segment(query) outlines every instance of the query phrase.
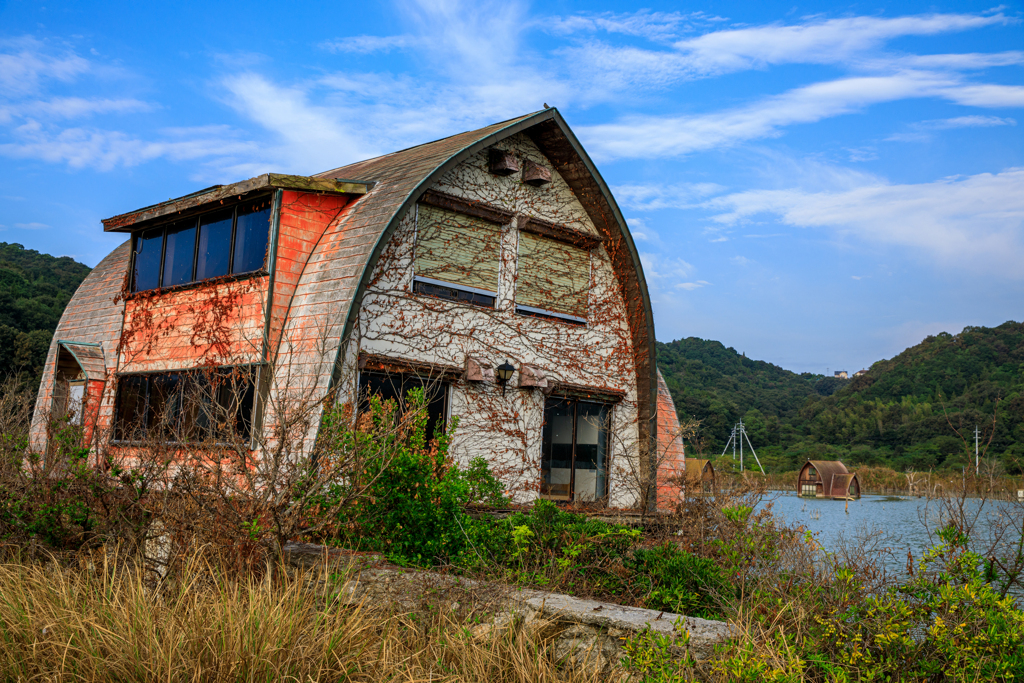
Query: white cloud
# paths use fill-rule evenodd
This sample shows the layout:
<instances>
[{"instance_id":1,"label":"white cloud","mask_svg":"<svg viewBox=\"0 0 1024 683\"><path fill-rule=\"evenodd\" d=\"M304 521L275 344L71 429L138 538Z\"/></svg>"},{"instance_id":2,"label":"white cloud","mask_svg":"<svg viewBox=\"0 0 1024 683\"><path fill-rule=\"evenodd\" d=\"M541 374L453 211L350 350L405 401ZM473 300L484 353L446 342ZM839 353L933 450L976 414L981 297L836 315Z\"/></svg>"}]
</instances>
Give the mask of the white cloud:
<instances>
[{"instance_id":1,"label":"white cloud","mask_svg":"<svg viewBox=\"0 0 1024 683\"><path fill-rule=\"evenodd\" d=\"M986 271L997 277L1018 279L1024 276L1019 264L1024 257L1024 168L1011 168L1000 173L946 178L929 183L892 185L874 184L843 191L808 192L798 189L744 191L715 198L704 203L707 208L723 211L713 218L723 225L735 225L759 214L775 214L784 224L807 228L824 228L871 244L903 247L920 256L945 265L968 266Z\"/></svg>"},{"instance_id":2,"label":"white cloud","mask_svg":"<svg viewBox=\"0 0 1024 683\"><path fill-rule=\"evenodd\" d=\"M32 37L0 40L0 92L7 97L31 94L38 91L43 81L52 80L67 82L82 74L89 72L93 68L88 61L68 51L51 50L48 45Z\"/></svg>"},{"instance_id":3,"label":"white cloud","mask_svg":"<svg viewBox=\"0 0 1024 683\"><path fill-rule=\"evenodd\" d=\"M741 256L735 256L730 258L730 261L735 265L741 267L745 267L755 262L747 257Z\"/></svg>"},{"instance_id":4,"label":"white cloud","mask_svg":"<svg viewBox=\"0 0 1024 683\"><path fill-rule=\"evenodd\" d=\"M617 186L612 189L613 194L620 205L636 210L647 211L669 208L691 208L695 201L720 193L727 188L717 184L709 183L680 183L671 185L655 184L630 184Z\"/></svg>"},{"instance_id":5,"label":"white cloud","mask_svg":"<svg viewBox=\"0 0 1024 683\"><path fill-rule=\"evenodd\" d=\"M676 284L675 287L678 289L682 289L688 291L698 289L711 284L709 281L699 280L695 282L684 282Z\"/></svg>"},{"instance_id":6,"label":"white cloud","mask_svg":"<svg viewBox=\"0 0 1024 683\"><path fill-rule=\"evenodd\" d=\"M582 13L565 17L550 17L543 20L541 27L555 34L569 34L583 32L604 32L644 38L655 41L665 41L693 31L698 27L703 27L724 21L721 17L709 16L702 12L684 14L677 12L654 12L644 9L631 13Z\"/></svg>"},{"instance_id":7,"label":"white cloud","mask_svg":"<svg viewBox=\"0 0 1024 683\"><path fill-rule=\"evenodd\" d=\"M988 16L969 14L933 14L891 18L869 17L854 17L826 20L815 20L799 25L775 25L718 31L675 43L675 48L687 55L695 72L715 74L789 63L825 63L845 61L854 55L874 49L886 41L903 36L921 36L969 30L1013 21L1000 13Z\"/></svg>"},{"instance_id":8,"label":"white cloud","mask_svg":"<svg viewBox=\"0 0 1024 683\"><path fill-rule=\"evenodd\" d=\"M14 142L0 144L0 155L15 158L34 159L54 163L65 163L72 168L90 168L105 172L117 166L133 166L159 158L167 158L176 161L204 160L219 157L242 154L253 155L259 148L251 143L214 137L198 136L192 139L147 141L120 131L79 128L69 128L53 134L35 122L30 122L13 130Z\"/></svg>"},{"instance_id":9,"label":"white cloud","mask_svg":"<svg viewBox=\"0 0 1024 683\"><path fill-rule=\"evenodd\" d=\"M19 229L34 230L48 229L50 226L46 224L37 222L30 222L28 223L15 223L14 227Z\"/></svg>"},{"instance_id":10,"label":"white cloud","mask_svg":"<svg viewBox=\"0 0 1024 683\"><path fill-rule=\"evenodd\" d=\"M935 130L939 130L968 127L975 127L1016 126L1016 120L1009 118L1003 118L992 116L971 115L944 119L921 121L916 127Z\"/></svg>"},{"instance_id":11,"label":"white cloud","mask_svg":"<svg viewBox=\"0 0 1024 683\"><path fill-rule=\"evenodd\" d=\"M46 100L28 101L5 107L0 107L0 122L17 117L28 117L52 119L67 119L78 118L100 114L120 114L149 111L154 107L146 102L131 98L108 99L71 97L62 97Z\"/></svg>"},{"instance_id":12,"label":"white cloud","mask_svg":"<svg viewBox=\"0 0 1024 683\"><path fill-rule=\"evenodd\" d=\"M811 123L860 110L870 105L912 98L939 97L974 106L1024 106L1024 87L993 85L964 85L955 76L926 72L907 72L894 75L852 77L812 84L736 109L693 116L628 116L616 123L602 124L580 128L580 134L596 156L606 159L668 157L727 146L744 141L782 135L782 129L793 125Z\"/></svg>"},{"instance_id":13,"label":"white cloud","mask_svg":"<svg viewBox=\"0 0 1024 683\"><path fill-rule=\"evenodd\" d=\"M341 38L323 43L322 47L328 51L361 54L367 54L377 52L389 52L394 49L402 49L415 46L420 42L415 38L408 35L376 36L370 35L362 35Z\"/></svg>"}]
</instances>

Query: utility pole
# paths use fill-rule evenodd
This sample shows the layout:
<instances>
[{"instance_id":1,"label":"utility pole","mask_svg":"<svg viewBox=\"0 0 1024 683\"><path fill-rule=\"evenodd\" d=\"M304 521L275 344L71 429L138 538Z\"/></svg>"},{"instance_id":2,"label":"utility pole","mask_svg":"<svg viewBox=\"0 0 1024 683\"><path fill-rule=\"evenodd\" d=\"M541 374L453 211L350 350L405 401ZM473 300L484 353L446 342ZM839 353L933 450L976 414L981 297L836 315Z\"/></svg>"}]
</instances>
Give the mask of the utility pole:
<instances>
[{"instance_id":1,"label":"utility pole","mask_svg":"<svg viewBox=\"0 0 1024 683\"><path fill-rule=\"evenodd\" d=\"M740 468L741 474L744 470L743 449L743 443L742 439L744 432L744 426L741 419L738 424L739 441L740 451Z\"/></svg>"},{"instance_id":2,"label":"utility pole","mask_svg":"<svg viewBox=\"0 0 1024 683\"><path fill-rule=\"evenodd\" d=\"M979 464L979 430L976 424L975 433L975 444L976 466L976 476L978 476L980 471Z\"/></svg>"}]
</instances>

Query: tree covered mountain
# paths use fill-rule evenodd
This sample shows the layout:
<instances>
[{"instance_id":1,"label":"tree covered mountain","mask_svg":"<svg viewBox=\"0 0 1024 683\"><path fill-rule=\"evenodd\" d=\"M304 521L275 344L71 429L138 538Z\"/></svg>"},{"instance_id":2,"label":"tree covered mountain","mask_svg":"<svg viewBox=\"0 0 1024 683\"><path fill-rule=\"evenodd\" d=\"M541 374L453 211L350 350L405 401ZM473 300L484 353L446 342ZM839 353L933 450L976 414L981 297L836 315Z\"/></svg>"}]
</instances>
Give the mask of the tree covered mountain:
<instances>
[{"instance_id":1,"label":"tree covered mountain","mask_svg":"<svg viewBox=\"0 0 1024 683\"><path fill-rule=\"evenodd\" d=\"M25 248L19 244L0 242L0 370L3 374L20 373L28 380L38 382L52 337L64 309L74 292L92 269L67 257L55 257Z\"/></svg>"},{"instance_id":2,"label":"tree covered mountain","mask_svg":"<svg viewBox=\"0 0 1024 683\"><path fill-rule=\"evenodd\" d=\"M705 455L720 455L733 424L741 417L766 469L785 471L795 469L808 458L840 459L853 464L885 465L898 469L957 468L973 460L973 432L976 424L980 430L982 451L992 438L987 453L1009 474L1021 473L1024 462L1024 324L1011 321L994 328L967 327L958 335L943 333L930 337L893 358L875 363L865 375L845 381L818 375L793 373L765 362L750 360L717 342L691 338L659 345L659 363L681 416L693 416L703 421Z\"/></svg>"}]
</instances>

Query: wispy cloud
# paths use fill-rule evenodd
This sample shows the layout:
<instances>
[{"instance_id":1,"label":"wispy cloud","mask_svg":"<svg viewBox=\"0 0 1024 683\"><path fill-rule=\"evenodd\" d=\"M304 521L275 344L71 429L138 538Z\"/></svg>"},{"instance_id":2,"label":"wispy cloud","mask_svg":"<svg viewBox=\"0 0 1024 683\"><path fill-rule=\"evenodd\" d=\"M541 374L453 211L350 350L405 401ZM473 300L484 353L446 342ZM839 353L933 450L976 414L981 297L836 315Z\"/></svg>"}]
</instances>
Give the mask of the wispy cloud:
<instances>
[{"instance_id":1,"label":"wispy cloud","mask_svg":"<svg viewBox=\"0 0 1024 683\"><path fill-rule=\"evenodd\" d=\"M331 52L340 53L368 54L379 52L389 52L395 49L403 49L420 45L420 41L415 37L408 35L377 36L369 35L361 35L340 38L322 43L321 47Z\"/></svg>"},{"instance_id":2,"label":"wispy cloud","mask_svg":"<svg viewBox=\"0 0 1024 683\"><path fill-rule=\"evenodd\" d=\"M690 208L699 200L723 192L726 188L715 183L681 183L669 185L657 184L629 184L613 187L613 193L622 206L636 210L647 211L670 208Z\"/></svg>"},{"instance_id":3,"label":"wispy cloud","mask_svg":"<svg viewBox=\"0 0 1024 683\"><path fill-rule=\"evenodd\" d=\"M716 74L789 63L829 63L846 61L857 55L876 48L887 41L900 37L933 35L974 29L1017 21L999 13L990 15L964 14L936 14L890 18L870 17L853 17L825 20L812 20L798 25L774 25L718 31L675 43L675 48L686 55L696 73Z\"/></svg>"},{"instance_id":4,"label":"wispy cloud","mask_svg":"<svg viewBox=\"0 0 1024 683\"><path fill-rule=\"evenodd\" d=\"M89 61L67 50L50 48L47 44L32 37L25 37L0 40L0 92L9 97L29 95L38 92L43 82L50 80L69 82L92 69Z\"/></svg>"},{"instance_id":5,"label":"wispy cloud","mask_svg":"<svg viewBox=\"0 0 1024 683\"><path fill-rule=\"evenodd\" d=\"M552 33L565 35L579 33L595 33L599 32L639 37L654 41L670 41L687 33L727 21L723 18L702 13L656 12L644 9L630 13L581 13L564 17L548 17L543 20L542 27Z\"/></svg>"},{"instance_id":6,"label":"wispy cloud","mask_svg":"<svg viewBox=\"0 0 1024 683\"><path fill-rule=\"evenodd\" d=\"M823 228L870 244L906 247L914 253L947 265L955 264L983 269L997 277L1018 279L1024 276L1018 265L1024 257L1024 168L1012 168L996 174L986 173L963 177L954 177L921 184L875 184L843 191L808 192L798 189L745 191L714 198L704 204L708 208L721 211L713 219L725 225L736 225L761 214L775 214L783 224L806 228Z\"/></svg>"},{"instance_id":7,"label":"wispy cloud","mask_svg":"<svg viewBox=\"0 0 1024 683\"><path fill-rule=\"evenodd\" d=\"M38 230L47 229L50 227L48 224L37 222L30 222L26 223L15 223L14 228L29 230Z\"/></svg>"},{"instance_id":8,"label":"wispy cloud","mask_svg":"<svg viewBox=\"0 0 1024 683\"><path fill-rule=\"evenodd\" d=\"M927 72L908 72L894 75L852 77L812 84L735 109L693 116L628 116L618 122L585 127L580 132L596 155L605 159L679 156L751 140L778 136L789 126L811 123L860 110L874 104L914 98L937 97L975 106L1024 106L1024 87L962 84L954 76Z\"/></svg>"},{"instance_id":9,"label":"wispy cloud","mask_svg":"<svg viewBox=\"0 0 1024 683\"><path fill-rule=\"evenodd\" d=\"M934 130L940 130L969 127L977 127L1016 126L1016 120L1009 118L1004 118L992 116L971 115L944 119L930 120L921 122L915 127Z\"/></svg>"},{"instance_id":10,"label":"wispy cloud","mask_svg":"<svg viewBox=\"0 0 1024 683\"><path fill-rule=\"evenodd\" d=\"M45 129L37 123L31 122L12 131L14 142L0 143L0 155L15 158L40 160L51 163L63 163L74 169L89 168L101 171L108 171L118 166L134 166L159 158L167 158L175 161L196 160L243 154L251 155L258 152L258 146L242 141L225 140L220 137L197 136L186 140L145 140L123 132L82 128L68 128L55 133Z\"/></svg>"}]
</instances>

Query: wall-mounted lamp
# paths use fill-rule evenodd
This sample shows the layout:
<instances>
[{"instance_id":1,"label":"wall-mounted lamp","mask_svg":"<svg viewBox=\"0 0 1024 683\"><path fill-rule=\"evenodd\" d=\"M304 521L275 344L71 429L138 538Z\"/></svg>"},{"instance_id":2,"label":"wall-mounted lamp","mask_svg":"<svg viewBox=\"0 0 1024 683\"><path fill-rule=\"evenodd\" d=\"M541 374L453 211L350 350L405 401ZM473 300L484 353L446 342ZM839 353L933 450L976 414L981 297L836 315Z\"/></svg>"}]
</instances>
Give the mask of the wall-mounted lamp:
<instances>
[{"instance_id":1,"label":"wall-mounted lamp","mask_svg":"<svg viewBox=\"0 0 1024 683\"><path fill-rule=\"evenodd\" d=\"M512 377L515 371L515 369L506 358L506 361L495 369L496 379L502 388L502 395L504 396L505 392L505 388L508 382Z\"/></svg>"}]
</instances>

